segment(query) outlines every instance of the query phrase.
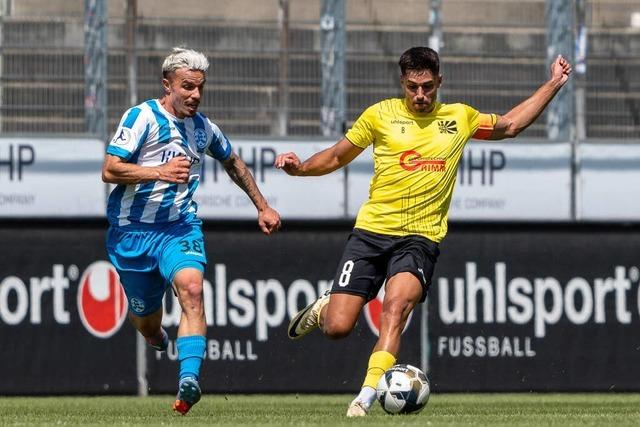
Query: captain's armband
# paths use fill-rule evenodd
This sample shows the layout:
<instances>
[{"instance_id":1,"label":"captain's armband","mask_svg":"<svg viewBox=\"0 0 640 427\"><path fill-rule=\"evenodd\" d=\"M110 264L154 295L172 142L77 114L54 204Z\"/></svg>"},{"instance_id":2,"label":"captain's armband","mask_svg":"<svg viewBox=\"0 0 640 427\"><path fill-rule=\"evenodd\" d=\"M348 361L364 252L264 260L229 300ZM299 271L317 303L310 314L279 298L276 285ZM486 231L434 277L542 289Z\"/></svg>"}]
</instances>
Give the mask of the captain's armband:
<instances>
[{"instance_id":1,"label":"captain's armband","mask_svg":"<svg viewBox=\"0 0 640 427\"><path fill-rule=\"evenodd\" d=\"M472 136L472 138L477 139L488 139L492 134L494 129L497 122L497 114L490 114L480 113L478 117L479 125L476 131Z\"/></svg>"}]
</instances>

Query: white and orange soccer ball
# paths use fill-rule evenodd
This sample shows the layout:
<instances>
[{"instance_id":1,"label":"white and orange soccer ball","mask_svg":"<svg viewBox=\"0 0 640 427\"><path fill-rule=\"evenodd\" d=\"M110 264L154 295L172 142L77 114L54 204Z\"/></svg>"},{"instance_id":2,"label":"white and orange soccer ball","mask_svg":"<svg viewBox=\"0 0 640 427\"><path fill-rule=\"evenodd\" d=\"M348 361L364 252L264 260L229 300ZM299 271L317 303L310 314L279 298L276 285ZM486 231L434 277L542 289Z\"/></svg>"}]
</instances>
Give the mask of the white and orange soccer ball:
<instances>
[{"instance_id":1,"label":"white and orange soccer ball","mask_svg":"<svg viewBox=\"0 0 640 427\"><path fill-rule=\"evenodd\" d=\"M399 364L392 367L385 372L380 379L377 385L377 397L383 409L390 414L403 414L416 413L422 410L426 405L429 399L430 393L430 388L428 380L425 374L419 369L413 366L404 364Z\"/></svg>"}]
</instances>

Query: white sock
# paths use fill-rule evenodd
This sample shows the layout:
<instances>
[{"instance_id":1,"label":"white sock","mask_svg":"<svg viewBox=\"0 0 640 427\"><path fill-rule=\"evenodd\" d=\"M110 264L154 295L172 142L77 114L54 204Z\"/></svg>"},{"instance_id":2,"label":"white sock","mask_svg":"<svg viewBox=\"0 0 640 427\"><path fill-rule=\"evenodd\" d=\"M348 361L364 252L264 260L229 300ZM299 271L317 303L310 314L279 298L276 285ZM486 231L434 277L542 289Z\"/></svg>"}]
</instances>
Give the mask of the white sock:
<instances>
[{"instance_id":1,"label":"white sock","mask_svg":"<svg viewBox=\"0 0 640 427\"><path fill-rule=\"evenodd\" d=\"M356 399L363 403L367 409L370 408L376 399L377 395L376 391L373 387L364 386L361 390Z\"/></svg>"}]
</instances>

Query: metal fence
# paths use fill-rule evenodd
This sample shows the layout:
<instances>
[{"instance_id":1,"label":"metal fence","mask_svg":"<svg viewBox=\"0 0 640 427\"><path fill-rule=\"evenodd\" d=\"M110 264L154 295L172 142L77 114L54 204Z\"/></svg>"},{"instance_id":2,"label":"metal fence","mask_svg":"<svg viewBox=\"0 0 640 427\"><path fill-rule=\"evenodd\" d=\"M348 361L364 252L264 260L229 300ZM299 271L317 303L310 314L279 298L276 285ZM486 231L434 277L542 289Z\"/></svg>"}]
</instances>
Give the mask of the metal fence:
<instances>
[{"instance_id":1,"label":"metal fence","mask_svg":"<svg viewBox=\"0 0 640 427\"><path fill-rule=\"evenodd\" d=\"M184 45L204 51L211 61L206 94L201 109L232 136L275 136L285 107L287 136L320 136L321 81L320 44L320 0L289 0L286 40L278 16L281 0L194 1L184 0L178 9L171 2L139 0L136 28L137 99L142 100L160 95L160 65L171 46ZM86 132L84 113L84 0L2 0L5 10L0 22L0 126L3 133L80 134ZM465 102L483 111L504 113L534 90L547 78L545 0L447 0L441 2L443 41L441 49L444 79L441 95L444 102ZM592 0L586 2L588 36L586 70L586 134L587 138L640 139L640 4L635 0ZM367 106L383 98L400 95L397 61L402 51L413 45L426 45L430 34L429 10L432 0L346 0L347 43L346 56L347 124L352 123ZM128 104L124 1L108 1L108 127L111 132ZM546 137L545 121L541 117L523 136ZM173 16L163 14L169 9Z\"/></svg>"}]
</instances>

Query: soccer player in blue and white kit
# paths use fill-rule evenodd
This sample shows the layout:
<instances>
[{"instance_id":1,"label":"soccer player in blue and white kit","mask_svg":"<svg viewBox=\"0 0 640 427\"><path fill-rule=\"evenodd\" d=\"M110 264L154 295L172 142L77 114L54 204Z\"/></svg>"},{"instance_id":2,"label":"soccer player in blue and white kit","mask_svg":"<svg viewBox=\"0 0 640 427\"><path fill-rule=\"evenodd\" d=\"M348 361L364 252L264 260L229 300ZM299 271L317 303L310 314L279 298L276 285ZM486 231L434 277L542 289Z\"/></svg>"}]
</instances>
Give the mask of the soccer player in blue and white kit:
<instances>
[{"instance_id":1,"label":"soccer player in blue and white kit","mask_svg":"<svg viewBox=\"0 0 640 427\"><path fill-rule=\"evenodd\" d=\"M218 127L197 110L203 93L209 62L201 52L175 47L162 64L164 96L149 100L126 111L108 147L102 173L104 182L117 184L109 197L107 213L110 226L107 237L107 247L110 259L118 272L129 302L129 319L150 345L158 351L167 350L168 336L161 326L163 295L168 286L172 286L183 309L176 340L180 367L178 394L172 409L184 415L200 398L199 372L206 346L206 326L203 301L203 273L206 263L201 222L196 216L197 205L192 198L200 180L205 153L221 162L229 176L249 197L257 208L259 226L267 236L280 228L280 215L269 206L244 162L234 153L228 140Z\"/></svg>"}]
</instances>

